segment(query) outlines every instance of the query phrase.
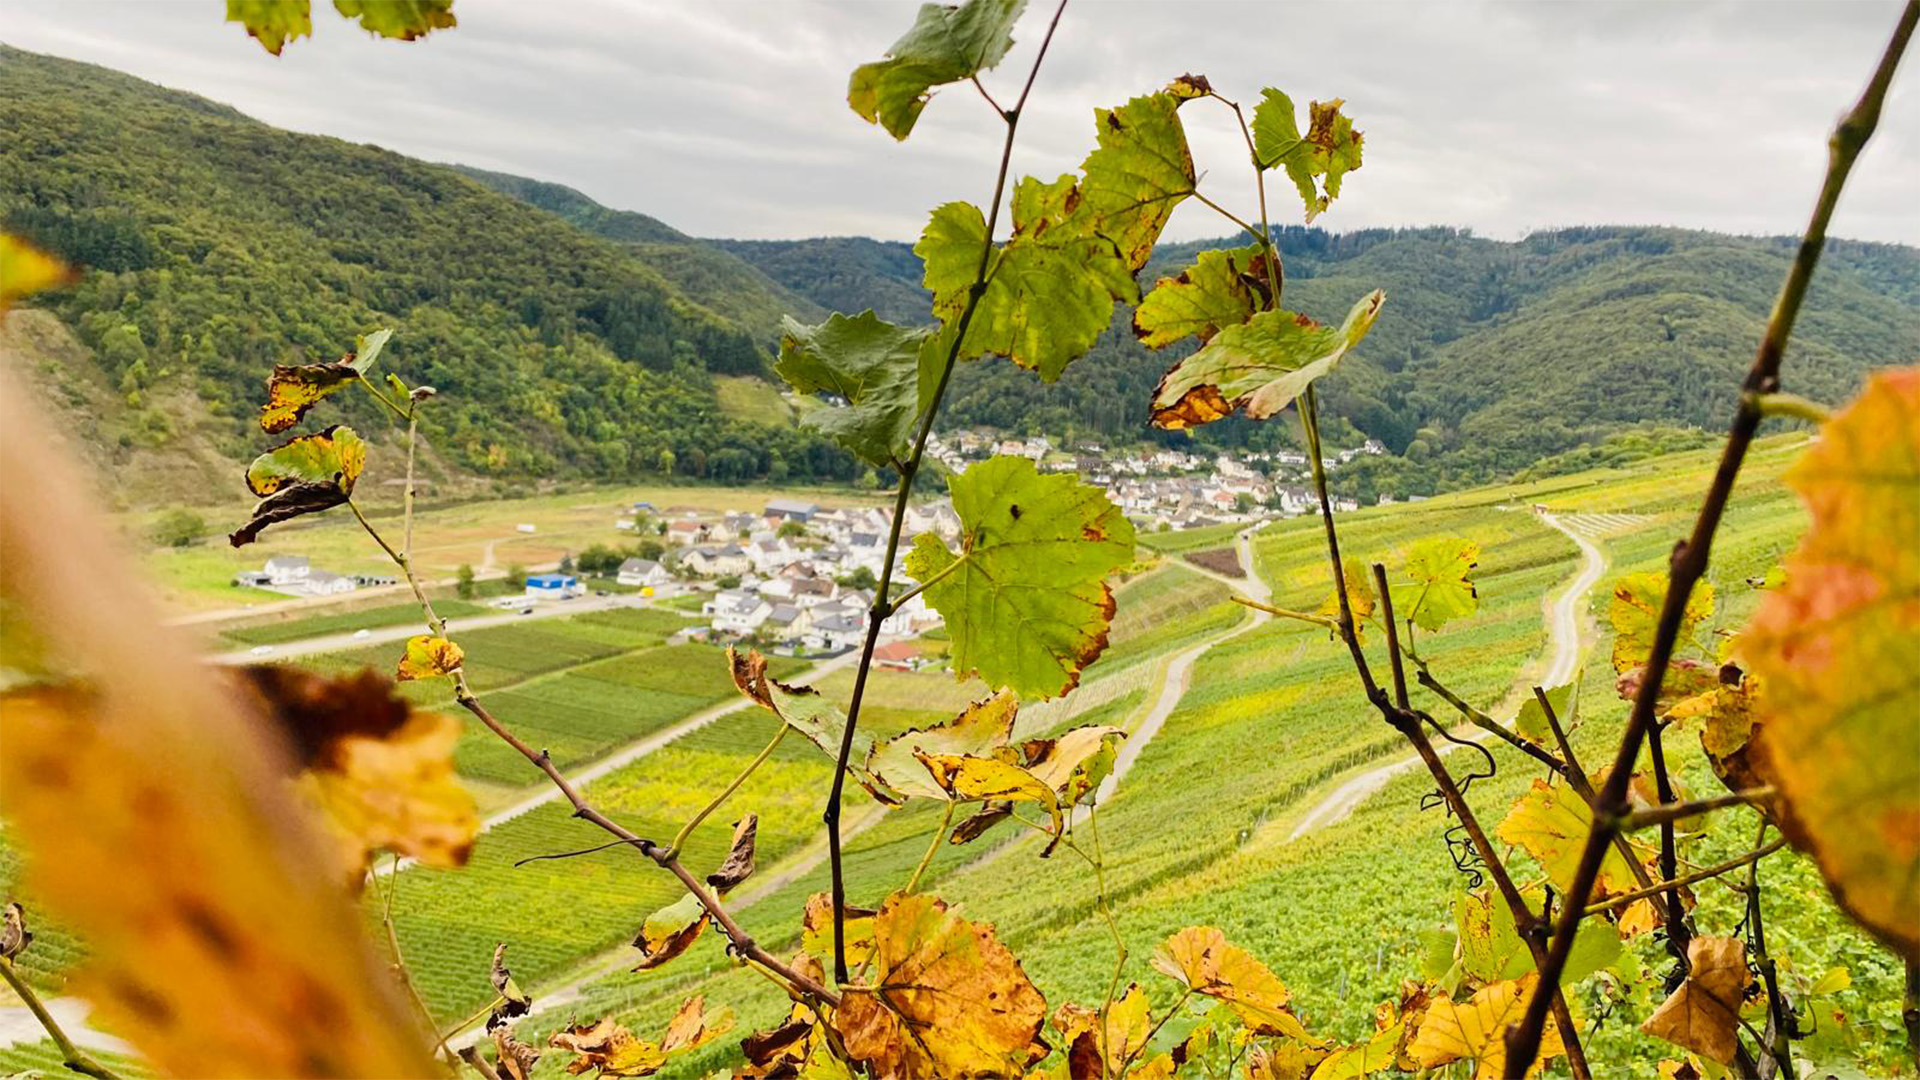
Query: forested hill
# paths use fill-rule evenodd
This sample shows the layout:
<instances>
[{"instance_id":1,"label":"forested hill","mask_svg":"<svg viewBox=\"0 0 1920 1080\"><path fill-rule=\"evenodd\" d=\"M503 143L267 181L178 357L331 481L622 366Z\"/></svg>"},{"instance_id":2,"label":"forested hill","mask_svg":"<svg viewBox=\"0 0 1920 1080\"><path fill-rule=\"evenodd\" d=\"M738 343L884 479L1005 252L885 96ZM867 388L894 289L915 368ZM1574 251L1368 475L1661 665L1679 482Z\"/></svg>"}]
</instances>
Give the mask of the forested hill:
<instances>
[{"instance_id":1,"label":"forested hill","mask_svg":"<svg viewBox=\"0 0 1920 1080\"><path fill-rule=\"evenodd\" d=\"M244 459L264 446L251 417L272 364L334 358L373 326L396 326L390 361L441 392L428 433L439 461L458 473L521 480L552 476L624 478L665 468L730 481L778 473L797 478L850 479L862 472L844 451L791 425L772 430L731 420L717 406L715 375L764 373L783 291L729 255L669 232L645 245L607 239L482 185L459 172L372 147L278 130L223 106L99 67L0 48L0 224L90 269L82 283L45 302L88 348L99 371L60 372L67 398L78 398L89 382L109 388L118 417L113 430L82 432L116 465L191 435L223 458ZM758 285L764 299L746 317L730 307L741 289L721 290L712 306L662 267L683 270L685 250ZM385 425L360 394L340 397L347 419L381 439Z\"/></svg>"},{"instance_id":2,"label":"forested hill","mask_svg":"<svg viewBox=\"0 0 1920 1080\"><path fill-rule=\"evenodd\" d=\"M1537 233L1517 242L1496 242L1453 229L1373 230L1334 235L1315 228L1277 231L1286 259L1286 305L1334 323L1370 288L1385 288L1388 303L1367 341L1323 386L1327 409L1403 456L1366 462L1365 491L1421 492L1485 482L1586 445L1568 464L1587 464L1637 447L1675 446L1674 427L1721 428L1797 241L1789 238L1751 238L1666 228L1580 228ZM1793 341L1788 382L1802 394L1835 403L1849 395L1869 366L1912 362L1920 351L1920 251L1902 245L1830 241ZM1050 388L1004 365L971 364L956 377L949 414L955 424L978 423L1053 436L1072 431L1109 437L1141 434L1153 386L1178 353L1154 354L1137 343L1122 316L1093 352ZM907 308L918 291L917 264L906 244L803 241L767 244L727 242L789 288L842 310ZM1293 425L1226 422L1202 430L1203 438L1230 443L1294 437ZM1141 278L1177 274L1200 250L1245 242L1227 239L1162 247ZM847 295L846 283L883 277L865 298Z\"/></svg>"}]
</instances>

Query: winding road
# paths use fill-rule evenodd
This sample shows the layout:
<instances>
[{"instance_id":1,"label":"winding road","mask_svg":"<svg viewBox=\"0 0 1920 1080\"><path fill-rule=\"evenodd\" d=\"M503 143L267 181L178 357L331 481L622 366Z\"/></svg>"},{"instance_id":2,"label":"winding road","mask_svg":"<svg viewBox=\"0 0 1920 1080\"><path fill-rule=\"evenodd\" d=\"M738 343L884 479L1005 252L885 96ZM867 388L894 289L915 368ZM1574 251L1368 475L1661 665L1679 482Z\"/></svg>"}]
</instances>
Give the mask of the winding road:
<instances>
[{"instance_id":1,"label":"winding road","mask_svg":"<svg viewBox=\"0 0 1920 1080\"><path fill-rule=\"evenodd\" d=\"M1583 561L1579 572L1550 608L1548 621L1551 656L1538 685L1554 687L1572 679L1581 661L1580 616L1587 595L1604 573L1606 561L1598 546L1567 527L1554 515L1541 510L1537 516L1547 525L1571 539L1582 553ZM1291 842L1342 820L1395 777L1420 765L1421 758L1411 753L1349 777L1305 812L1287 839ZM1477 742L1491 736L1485 730L1466 723L1453 731L1455 738ZM1442 755L1458 747L1441 742L1436 747Z\"/></svg>"}]
</instances>

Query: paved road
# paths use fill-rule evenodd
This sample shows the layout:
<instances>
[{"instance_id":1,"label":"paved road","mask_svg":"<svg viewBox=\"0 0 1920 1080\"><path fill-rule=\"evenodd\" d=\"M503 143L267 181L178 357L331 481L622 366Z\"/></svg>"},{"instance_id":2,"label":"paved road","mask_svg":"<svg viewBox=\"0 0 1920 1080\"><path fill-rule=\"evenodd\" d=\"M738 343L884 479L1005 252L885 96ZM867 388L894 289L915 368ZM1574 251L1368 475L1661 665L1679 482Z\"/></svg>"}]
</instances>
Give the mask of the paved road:
<instances>
[{"instance_id":1,"label":"paved road","mask_svg":"<svg viewBox=\"0 0 1920 1080\"><path fill-rule=\"evenodd\" d=\"M280 600L188 613L167 620L168 625L182 626L245 620L265 615L333 606L372 597L411 596L411 587L402 580L392 585L364 587L344 596L291 597ZM485 581L505 577L505 570L492 570L490 560L487 565L476 570L475 581ZM458 583L455 576L422 582L426 588L452 587ZM527 571L536 573L556 570L556 562L527 566ZM486 550L491 561L492 543Z\"/></svg>"},{"instance_id":2,"label":"paved road","mask_svg":"<svg viewBox=\"0 0 1920 1080\"><path fill-rule=\"evenodd\" d=\"M357 631L348 631L266 646L264 653L248 648L209 657L215 663L233 665L285 659L404 640L424 632L424 622L368 629L363 636ZM449 628L458 634L491 627L557 617L578 615L617 608L649 606L645 600L629 595L587 596L565 601L531 603L532 613L523 615L516 609L481 615L459 616L448 620Z\"/></svg>"},{"instance_id":3,"label":"paved road","mask_svg":"<svg viewBox=\"0 0 1920 1080\"><path fill-rule=\"evenodd\" d=\"M1587 595L1605 571L1605 559L1599 549L1588 540L1565 526L1552 514L1540 512L1542 522L1569 537L1583 553L1582 568L1550 610L1548 618L1551 658L1538 685L1552 687L1573 679L1581 659L1579 620ZM1306 812L1288 838L1290 842L1344 819L1396 776L1421 765L1420 757L1410 754L1359 773L1342 782ZM1473 725L1463 725L1452 733L1458 738L1479 742L1491 734ZM1458 747L1442 742L1435 747L1443 755Z\"/></svg>"}]
</instances>

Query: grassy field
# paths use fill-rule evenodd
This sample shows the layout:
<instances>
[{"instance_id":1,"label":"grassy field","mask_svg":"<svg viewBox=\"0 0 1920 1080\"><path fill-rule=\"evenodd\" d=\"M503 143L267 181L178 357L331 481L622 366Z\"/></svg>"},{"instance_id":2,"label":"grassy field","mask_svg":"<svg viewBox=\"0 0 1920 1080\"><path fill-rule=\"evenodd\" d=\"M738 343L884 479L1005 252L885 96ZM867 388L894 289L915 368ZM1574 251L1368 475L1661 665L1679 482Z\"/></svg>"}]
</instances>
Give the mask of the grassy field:
<instances>
[{"instance_id":1,"label":"grassy field","mask_svg":"<svg viewBox=\"0 0 1920 1080\"><path fill-rule=\"evenodd\" d=\"M754 376L715 376L714 381L719 406L723 414L737 419L778 426L790 424L795 416L794 408L779 388L765 380Z\"/></svg>"}]
</instances>

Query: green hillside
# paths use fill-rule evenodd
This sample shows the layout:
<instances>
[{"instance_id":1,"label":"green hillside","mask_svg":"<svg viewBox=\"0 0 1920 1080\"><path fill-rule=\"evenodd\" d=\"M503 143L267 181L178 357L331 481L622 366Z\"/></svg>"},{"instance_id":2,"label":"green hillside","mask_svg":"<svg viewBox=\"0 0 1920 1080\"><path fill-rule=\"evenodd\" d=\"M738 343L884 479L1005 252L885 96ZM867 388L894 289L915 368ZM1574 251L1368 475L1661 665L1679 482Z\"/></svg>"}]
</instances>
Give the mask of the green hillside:
<instances>
[{"instance_id":1,"label":"green hillside","mask_svg":"<svg viewBox=\"0 0 1920 1080\"><path fill-rule=\"evenodd\" d=\"M249 417L271 365L335 357L374 325L397 327L390 362L442 393L425 434L451 471L519 482L546 477L627 478L672 471L729 482L779 474L799 480L846 480L860 473L845 452L788 424L775 428L731 420L719 409L714 377L764 373L777 288L761 280L766 303L703 304L700 299L739 290L690 284L687 259L595 236L447 169L341 140L282 132L216 104L97 67L0 47L0 204L0 224L90 269L82 283L45 301L90 351L98 371L73 381L108 385L131 414L106 464L129 468L141 449L167 448L188 428L230 460L257 453L262 440ZM345 417L381 441L385 426L370 403L348 396ZM671 243L710 256L737 278L752 279L751 269L701 244ZM182 417L181 398L195 402L200 415Z\"/></svg>"}]
</instances>

